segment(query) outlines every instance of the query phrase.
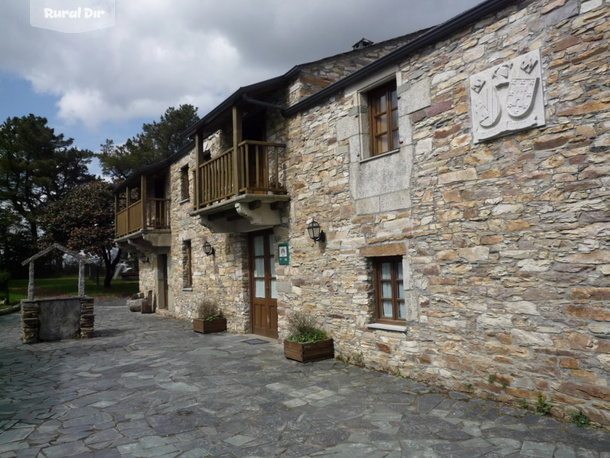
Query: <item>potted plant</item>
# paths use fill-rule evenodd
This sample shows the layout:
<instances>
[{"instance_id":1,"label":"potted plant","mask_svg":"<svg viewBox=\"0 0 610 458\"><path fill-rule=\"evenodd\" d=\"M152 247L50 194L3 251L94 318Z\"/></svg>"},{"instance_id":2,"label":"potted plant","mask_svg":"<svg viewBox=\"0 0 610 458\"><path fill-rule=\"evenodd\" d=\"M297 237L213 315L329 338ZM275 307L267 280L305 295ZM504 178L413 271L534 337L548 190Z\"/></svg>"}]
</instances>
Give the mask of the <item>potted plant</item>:
<instances>
[{"instance_id":1,"label":"potted plant","mask_svg":"<svg viewBox=\"0 0 610 458\"><path fill-rule=\"evenodd\" d=\"M226 331L227 327L227 322L222 312L213 302L203 300L198 307L198 317L193 319L193 328L195 332L205 333L210 333Z\"/></svg>"},{"instance_id":2,"label":"potted plant","mask_svg":"<svg viewBox=\"0 0 610 458\"><path fill-rule=\"evenodd\" d=\"M298 361L303 363L321 360L330 358L334 358L334 350L333 339L328 337L326 333L317 327L314 319L311 315L300 312L292 312L288 317L288 325L289 337L284 340L284 351L286 358Z\"/></svg>"}]
</instances>

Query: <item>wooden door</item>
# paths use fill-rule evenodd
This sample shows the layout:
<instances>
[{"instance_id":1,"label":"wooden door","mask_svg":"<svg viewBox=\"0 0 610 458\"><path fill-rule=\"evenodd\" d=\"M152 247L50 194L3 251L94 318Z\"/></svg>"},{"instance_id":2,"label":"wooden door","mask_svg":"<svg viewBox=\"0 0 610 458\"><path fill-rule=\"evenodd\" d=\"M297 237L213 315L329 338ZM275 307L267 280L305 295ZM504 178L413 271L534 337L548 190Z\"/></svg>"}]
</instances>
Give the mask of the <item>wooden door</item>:
<instances>
[{"instance_id":1,"label":"wooden door","mask_svg":"<svg viewBox=\"0 0 610 458\"><path fill-rule=\"evenodd\" d=\"M278 338L277 315L277 297L275 263L275 238L272 232L267 231L253 234L249 237L249 262L251 306L252 333L273 338Z\"/></svg>"},{"instance_id":2,"label":"wooden door","mask_svg":"<svg viewBox=\"0 0 610 458\"><path fill-rule=\"evenodd\" d=\"M164 309L168 309L168 259L166 254L162 254L158 256L158 288L159 304L159 308Z\"/></svg>"},{"instance_id":3,"label":"wooden door","mask_svg":"<svg viewBox=\"0 0 610 458\"><path fill-rule=\"evenodd\" d=\"M251 191L247 192L261 193L261 189L267 189L269 179L268 175L267 158L267 150L266 146L249 143L246 145L247 177L245 187ZM250 116L248 120L243 123L243 136L244 140L262 142L266 141L266 120L265 109Z\"/></svg>"}]
</instances>

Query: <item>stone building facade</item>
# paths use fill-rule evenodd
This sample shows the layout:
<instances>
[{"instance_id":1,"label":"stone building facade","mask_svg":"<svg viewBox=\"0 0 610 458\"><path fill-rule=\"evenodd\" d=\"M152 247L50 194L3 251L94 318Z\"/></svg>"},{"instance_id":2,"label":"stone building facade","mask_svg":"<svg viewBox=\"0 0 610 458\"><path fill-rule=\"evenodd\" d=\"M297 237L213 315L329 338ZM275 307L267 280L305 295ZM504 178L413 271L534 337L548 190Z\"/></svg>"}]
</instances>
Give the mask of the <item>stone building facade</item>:
<instances>
[{"instance_id":1,"label":"stone building facade","mask_svg":"<svg viewBox=\"0 0 610 458\"><path fill-rule=\"evenodd\" d=\"M168 201L167 232L171 235L162 242L150 241L158 231L142 229L142 225L133 233L127 230L117 236L118 244L128 251L139 253L140 292L153 303L156 311L186 318L196 317L202 300L216 302L228 318L228 331L240 333L251 332L249 273L248 268L248 233L244 231L217 234L206 227L198 216L194 214L197 185L194 174L200 162L197 149L191 144L168 160L134 174L118 188L117 194L125 193L126 189L146 188L151 195L156 182L162 181L163 195ZM310 63L299 65L280 78L279 84L262 82L262 86L272 88L265 92L266 102L278 107L293 104L324 88L405 44L420 32L418 32ZM228 121L200 122L199 131L193 133L200 143L200 149L212 158L220 157L231 145L232 126ZM287 133L286 120L277 109L269 109L265 114L264 139L285 143ZM283 208L281 219L284 223L273 230L287 240L289 213L287 208ZM206 241L216 250L212 257L205 255L203 247ZM238 96L257 91L257 84L236 92ZM286 163L286 157L282 155L281 160Z\"/></svg>"},{"instance_id":2,"label":"stone building facade","mask_svg":"<svg viewBox=\"0 0 610 458\"><path fill-rule=\"evenodd\" d=\"M153 250L141 266L141 290L159 293L160 263L166 263L167 312L192 318L201 299L212 298L223 308L231 332L256 332L253 298L263 276L274 300L277 338L287 337L286 318L294 310L310 312L334 339L337 357L374 369L406 376L442 387L510 403L535 405L540 394L553 405L556 417L580 411L599 425L610 426L610 206L610 93L609 78L610 2L603 0L490 0L438 27L400 40L303 66L280 81L251 87L267 100L265 123L266 139L286 145L279 154L283 197L267 205L264 197L235 201L237 212L220 202L198 209L196 196L202 181L190 178L189 199L184 199L183 172L197 170L211 157L221 157L221 140L242 131L240 123L219 120L244 93L238 92L191 131L196 147L167 164L171 214L171 244ZM374 106L380 88L394 91L392 149L377 151L382 116ZM312 219L319 222L326 235L325 243L313 243L305 230ZM237 231L217 230L244 215L255 225ZM271 251L264 257L256 253L257 234L269 241ZM281 243L289 249L290 263L279 264L276 247ZM276 212L272 224L254 214L261 208ZM262 276L254 272L262 259L271 271ZM216 250L210 257L203 253L206 241ZM190 262L191 282L183 275Z\"/></svg>"}]
</instances>

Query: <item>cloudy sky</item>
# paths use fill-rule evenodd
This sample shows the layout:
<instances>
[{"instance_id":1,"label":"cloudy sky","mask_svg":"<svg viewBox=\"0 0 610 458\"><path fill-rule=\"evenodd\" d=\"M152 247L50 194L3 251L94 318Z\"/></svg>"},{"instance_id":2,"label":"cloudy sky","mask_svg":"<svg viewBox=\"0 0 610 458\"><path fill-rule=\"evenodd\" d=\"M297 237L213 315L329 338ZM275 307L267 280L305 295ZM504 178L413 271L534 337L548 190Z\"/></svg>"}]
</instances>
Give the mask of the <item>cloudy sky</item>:
<instances>
[{"instance_id":1,"label":"cloudy sky","mask_svg":"<svg viewBox=\"0 0 610 458\"><path fill-rule=\"evenodd\" d=\"M79 147L97 151L107 137L119 143L140 132L142 123L157 120L168 107L188 103L198 107L201 117L240 87L283 74L294 66L350 50L352 45L364 37L378 42L440 23L477 4L482 0L99 0L80 0L85 2L115 3L115 25L101 30L77 33L66 33L31 26L31 14L38 11L41 1L69 6L78 0L0 0L0 123L8 117L34 114L47 117L51 126L74 140Z\"/></svg>"}]
</instances>

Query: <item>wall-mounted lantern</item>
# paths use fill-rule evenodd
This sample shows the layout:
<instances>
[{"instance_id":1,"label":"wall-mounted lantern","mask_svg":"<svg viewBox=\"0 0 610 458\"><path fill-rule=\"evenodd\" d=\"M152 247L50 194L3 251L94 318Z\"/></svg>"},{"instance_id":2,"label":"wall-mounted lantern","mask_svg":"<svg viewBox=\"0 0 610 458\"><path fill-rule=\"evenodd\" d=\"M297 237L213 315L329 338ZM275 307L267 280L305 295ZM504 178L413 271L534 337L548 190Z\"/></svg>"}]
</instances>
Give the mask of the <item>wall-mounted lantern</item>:
<instances>
[{"instance_id":1,"label":"wall-mounted lantern","mask_svg":"<svg viewBox=\"0 0 610 458\"><path fill-rule=\"evenodd\" d=\"M319 223L312 219L307 226L308 236L315 242L325 243L326 239L326 236Z\"/></svg>"},{"instance_id":2,"label":"wall-mounted lantern","mask_svg":"<svg viewBox=\"0 0 610 458\"><path fill-rule=\"evenodd\" d=\"M207 256L214 255L215 251L215 250L208 241L205 241L204 245L203 246L203 250L204 252Z\"/></svg>"}]
</instances>

